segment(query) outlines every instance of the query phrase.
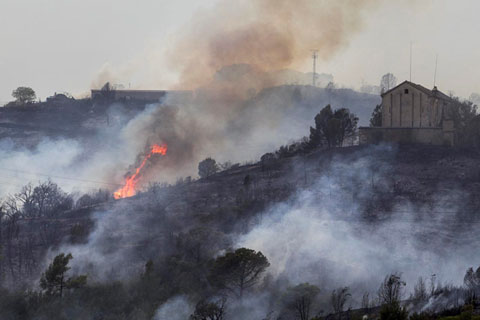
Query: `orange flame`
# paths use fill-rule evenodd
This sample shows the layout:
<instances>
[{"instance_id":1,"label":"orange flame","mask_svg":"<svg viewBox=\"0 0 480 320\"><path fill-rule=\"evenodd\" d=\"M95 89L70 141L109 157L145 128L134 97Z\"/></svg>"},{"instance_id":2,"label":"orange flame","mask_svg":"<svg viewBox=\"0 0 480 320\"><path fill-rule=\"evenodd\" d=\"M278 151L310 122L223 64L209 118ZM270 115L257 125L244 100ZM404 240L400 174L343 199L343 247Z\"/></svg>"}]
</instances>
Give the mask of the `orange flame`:
<instances>
[{"instance_id":1,"label":"orange flame","mask_svg":"<svg viewBox=\"0 0 480 320\"><path fill-rule=\"evenodd\" d=\"M158 154L165 155L167 152L167 145L165 144L159 145L155 144L151 146L150 151L144 158L140 165L136 170L135 173L129 176L125 179L125 183L123 187L114 192L113 196L116 199L124 198L134 196L136 193L136 186L139 180L141 172L150 157L154 154Z\"/></svg>"}]
</instances>

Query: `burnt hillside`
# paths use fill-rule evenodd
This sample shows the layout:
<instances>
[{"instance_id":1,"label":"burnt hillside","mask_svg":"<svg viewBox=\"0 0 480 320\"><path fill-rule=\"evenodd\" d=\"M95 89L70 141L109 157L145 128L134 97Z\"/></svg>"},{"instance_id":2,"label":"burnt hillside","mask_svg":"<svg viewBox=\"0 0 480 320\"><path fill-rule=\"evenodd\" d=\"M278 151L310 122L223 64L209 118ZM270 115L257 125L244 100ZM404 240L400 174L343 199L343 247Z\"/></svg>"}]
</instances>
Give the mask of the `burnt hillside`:
<instances>
[{"instance_id":1,"label":"burnt hillside","mask_svg":"<svg viewBox=\"0 0 480 320\"><path fill-rule=\"evenodd\" d=\"M373 226L392 217L402 217L414 211L415 216L409 215L408 219L430 219L433 224L415 236L428 237L432 232L440 242L465 241L472 232L464 222L475 223L480 205L480 170L478 166L479 154L440 147L424 146L400 146L383 145L339 148L315 151L305 155L285 155L249 165L236 166L207 178L194 181L182 181L170 186L153 185L135 197L72 210L47 219L29 219L5 220L2 226L2 241L5 245L6 259L0 261L2 274L15 283L21 279L35 279L42 268L47 250L74 250L76 245L83 246L87 255L92 246L100 246L110 254L130 257L128 266L116 271L123 275L130 267L135 270L151 257L165 257L173 253L178 237L199 228L209 230L222 239L218 245L228 247L235 236L248 232L275 206L295 203L298 194L306 190L312 194L316 202L327 207L338 220L362 221ZM441 233L435 226L437 222L449 224ZM455 238L458 228L465 229L462 239ZM449 220L435 220L440 217L449 212Z\"/></svg>"}]
</instances>

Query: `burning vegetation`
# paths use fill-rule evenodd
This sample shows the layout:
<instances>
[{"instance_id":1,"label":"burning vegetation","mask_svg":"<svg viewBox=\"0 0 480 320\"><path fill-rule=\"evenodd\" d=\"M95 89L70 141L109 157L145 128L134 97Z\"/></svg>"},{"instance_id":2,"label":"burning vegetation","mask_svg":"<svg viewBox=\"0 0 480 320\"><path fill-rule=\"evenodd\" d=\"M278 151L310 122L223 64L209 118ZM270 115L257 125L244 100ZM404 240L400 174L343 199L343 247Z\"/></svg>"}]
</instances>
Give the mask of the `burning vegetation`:
<instances>
[{"instance_id":1,"label":"burning vegetation","mask_svg":"<svg viewBox=\"0 0 480 320\"><path fill-rule=\"evenodd\" d=\"M168 148L166 144L153 144L150 148L148 153L146 154L141 163L135 170L135 173L127 176L125 180L124 186L115 191L113 195L115 199L119 199L134 196L136 193L137 185L142 177L143 171L147 163L152 156L157 155L165 156Z\"/></svg>"}]
</instances>

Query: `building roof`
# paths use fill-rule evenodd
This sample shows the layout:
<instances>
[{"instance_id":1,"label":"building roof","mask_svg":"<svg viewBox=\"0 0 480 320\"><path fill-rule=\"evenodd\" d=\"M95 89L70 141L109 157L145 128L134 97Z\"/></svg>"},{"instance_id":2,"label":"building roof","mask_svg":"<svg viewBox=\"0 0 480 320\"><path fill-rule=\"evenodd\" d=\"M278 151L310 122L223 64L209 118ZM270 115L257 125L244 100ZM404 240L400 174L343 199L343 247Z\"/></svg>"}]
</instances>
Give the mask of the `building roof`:
<instances>
[{"instance_id":1,"label":"building roof","mask_svg":"<svg viewBox=\"0 0 480 320\"><path fill-rule=\"evenodd\" d=\"M447 95L438 90L435 86L433 90L428 89L425 87L419 84L414 83L406 80L401 83L393 88L390 89L382 94L381 95L382 97L387 94L391 92L406 83L407 83L418 90L421 91L430 96L434 96L440 99L447 100L445 101L453 102L454 100Z\"/></svg>"}]
</instances>

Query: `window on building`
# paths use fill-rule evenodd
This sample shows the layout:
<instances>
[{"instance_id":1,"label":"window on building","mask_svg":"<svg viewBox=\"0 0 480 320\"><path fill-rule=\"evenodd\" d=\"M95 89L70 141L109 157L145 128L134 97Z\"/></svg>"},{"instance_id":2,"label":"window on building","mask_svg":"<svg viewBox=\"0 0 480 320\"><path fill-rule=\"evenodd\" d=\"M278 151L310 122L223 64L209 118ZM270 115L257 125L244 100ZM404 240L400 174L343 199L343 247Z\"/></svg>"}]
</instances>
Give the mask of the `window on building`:
<instances>
[{"instance_id":1,"label":"window on building","mask_svg":"<svg viewBox=\"0 0 480 320\"><path fill-rule=\"evenodd\" d=\"M406 88L404 91L405 94L408 94L409 92L408 88L407 90Z\"/></svg>"}]
</instances>

